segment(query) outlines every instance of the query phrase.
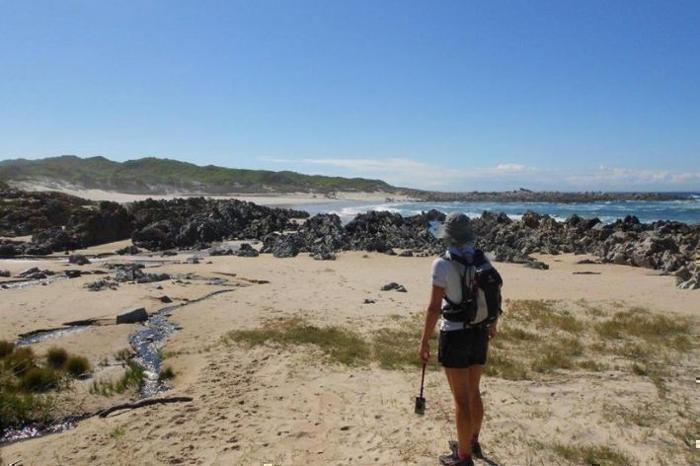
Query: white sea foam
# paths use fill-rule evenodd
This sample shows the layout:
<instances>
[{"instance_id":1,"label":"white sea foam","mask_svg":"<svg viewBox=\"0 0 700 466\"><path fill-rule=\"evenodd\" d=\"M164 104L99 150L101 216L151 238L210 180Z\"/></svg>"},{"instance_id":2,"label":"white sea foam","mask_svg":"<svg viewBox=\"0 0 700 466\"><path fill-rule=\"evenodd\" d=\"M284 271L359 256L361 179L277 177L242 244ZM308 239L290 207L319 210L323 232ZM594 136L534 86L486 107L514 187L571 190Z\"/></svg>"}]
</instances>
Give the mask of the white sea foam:
<instances>
[{"instance_id":1,"label":"white sea foam","mask_svg":"<svg viewBox=\"0 0 700 466\"><path fill-rule=\"evenodd\" d=\"M563 221L574 214L587 218L597 217L606 224L629 215L635 215L643 222L650 222L658 220L673 220L689 223L700 223L700 195L693 193L693 199L680 201L626 201L616 202L610 201L591 203L566 204L562 203L499 203L493 202L455 203L424 203L416 202L396 203L358 203L335 206L329 205L323 211L336 214L345 222L352 220L356 215L373 210L398 213L404 216L411 216L434 209L447 213L457 211L463 212L471 218L479 218L485 210L495 213L504 212L511 220L520 220L525 212L529 210L542 214L548 214L558 221ZM313 213L320 210L309 208Z\"/></svg>"}]
</instances>

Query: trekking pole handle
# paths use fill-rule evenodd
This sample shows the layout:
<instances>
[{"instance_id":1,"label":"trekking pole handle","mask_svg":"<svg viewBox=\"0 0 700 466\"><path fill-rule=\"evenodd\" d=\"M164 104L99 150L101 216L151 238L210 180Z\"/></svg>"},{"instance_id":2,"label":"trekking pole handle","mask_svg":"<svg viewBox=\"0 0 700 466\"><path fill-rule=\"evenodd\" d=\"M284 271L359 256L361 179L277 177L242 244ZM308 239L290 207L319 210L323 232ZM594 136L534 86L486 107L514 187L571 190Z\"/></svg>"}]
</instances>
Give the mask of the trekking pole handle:
<instances>
[{"instance_id":1,"label":"trekking pole handle","mask_svg":"<svg viewBox=\"0 0 700 466\"><path fill-rule=\"evenodd\" d=\"M420 395L421 399L423 397L424 385L425 372L426 368L426 363L423 363L422 367L421 384L420 391Z\"/></svg>"}]
</instances>

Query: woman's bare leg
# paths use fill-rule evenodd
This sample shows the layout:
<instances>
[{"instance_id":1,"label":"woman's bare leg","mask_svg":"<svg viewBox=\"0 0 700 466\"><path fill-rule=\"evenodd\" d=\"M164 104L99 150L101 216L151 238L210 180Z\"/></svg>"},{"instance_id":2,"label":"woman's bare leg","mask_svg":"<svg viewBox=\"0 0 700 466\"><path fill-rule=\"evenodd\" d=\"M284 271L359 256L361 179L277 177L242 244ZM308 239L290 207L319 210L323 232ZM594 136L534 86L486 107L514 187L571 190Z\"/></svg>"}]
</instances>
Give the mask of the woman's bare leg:
<instances>
[{"instance_id":1,"label":"woman's bare leg","mask_svg":"<svg viewBox=\"0 0 700 466\"><path fill-rule=\"evenodd\" d=\"M472 417L470 412L469 393L469 369L445 368L445 372L449 382L455 404L456 418L456 423L459 447L459 453L467 456L471 454L471 439L474 432L472 426Z\"/></svg>"},{"instance_id":2,"label":"woman's bare leg","mask_svg":"<svg viewBox=\"0 0 700 466\"><path fill-rule=\"evenodd\" d=\"M481 429L484 414L484 410L480 390L480 380L483 368L481 365L473 365L468 368L468 377L467 388L469 403L469 408L471 423L472 435L478 435Z\"/></svg>"}]
</instances>

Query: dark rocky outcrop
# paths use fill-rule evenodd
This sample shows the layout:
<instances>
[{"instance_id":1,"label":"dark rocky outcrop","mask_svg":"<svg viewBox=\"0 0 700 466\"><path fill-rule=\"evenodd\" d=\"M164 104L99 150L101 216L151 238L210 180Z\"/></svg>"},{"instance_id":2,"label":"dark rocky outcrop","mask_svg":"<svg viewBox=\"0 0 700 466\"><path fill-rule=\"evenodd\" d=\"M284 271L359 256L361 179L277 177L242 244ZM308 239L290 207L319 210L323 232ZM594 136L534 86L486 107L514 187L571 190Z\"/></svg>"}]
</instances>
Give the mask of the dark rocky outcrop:
<instances>
[{"instance_id":1,"label":"dark rocky outcrop","mask_svg":"<svg viewBox=\"0 0 700 466\"><path fill-rule=\"evenodd\" d=\"M529 264L535 266L530 255L535 253L554 254L564 253L587 254L599 257L600 262L651 268L673 273L685 266L692 266L698 259L698 247L700 240L700 225L689 225L677 222L661 221L643 224L635 216L628 216L610 224L604 224L598 218L586 219L574 215L563 222L558 222L549 216L527 212L520 221L513 221L487 212L473 222L478 237L477 246L494 254L496 260ZM692 287L692 282L686 286Z\"/></svg>"},{"instance_id":2,"label":"dark rocky outcrop","mask_svg":"<svg viewBox=\"0 0 700 466\"><path fill-rule=\"evenodd\" d=\"M120 264L114 267L116 270L115 276L115 280L119 282L136 281L136 279L145 276L143 271L144 265L142 264L135 263L133 264Z\"/></svg>"},{"instance_id":3,"label":"dark rocky outcrop","mask_svg":"<svg viewBox=\"0 0 700 466\"><path fill-rule=\"evenodd\" d=\"M79 277L83 274L81 270L71 269L69 269L64 271L64 275L68 278L77 278Z\"/></svg>"},{"instance_id":4,"label":"dark rocky outcrop","mask_svg":"<svg viewBox=\"0 0 700 466\"><path fill-rule=\"evenodd\" d=\"M6 199L0 208L0 235L32 234L31 242L0 239L0 257L48 254L131 237L134 244L118 253L135 254L142 248L175 255L178 249L205 249L218 240L258 240L262 242L259 253L271 253L276 257L293 257L303 252L319 260L333 260L337 252L346 250L373 251L390 254L425 256L440 254L445 248L431 231L437 222L444 220L445 214L434 209L408 218L388 211L373 211L360 214L344 226L337 214L319 214L309 218L307 213L288 209L277 209L236 200L216 200L201 198L138 201L126 207L110 202L97 203L53 193L29 193L1 188ZM504 214L486 212L472 221L477 237L477 246L490 253L498 261L521 263L539 269L546 269L546 264L534 260L532 254L586 254L596 257L600 262L651 268L676 276L681 287L690 288L698 287L698 247L700 243L700 226L667 221L644 224L631 215L610 224L573 215L561 223L547 215L527 211L517 222ZM116 273L118 281L148 281L166 279L166 274L145 274L142 269L127 266ZM259 252L251 246L243 245L239 248L220 247L208 250L211 255L228 254L254 257ZM35 271L32 277L47 275L42 271Z\"/></svg>"},{"instance_id":5,"label":"dark rocky outcrop","mask_svg":"<svg viewBox=\"0 0 700 466\"><path fill-rule=\"evenodd\" d=\"M68 220L66 228L82 247L117 241L129 238L133 230L132 219L124 206L115 202L102 201L95 208L77 210Z\"/></svg>"},{"instance_id":6,"label":"dark rocky outcrop","mask_svg":"<svg viewBox=\"0 0 700 466\"><path fill-rule=\"evenodd\" d=\"M430 223L432 218L441 218L434 213L422 214L410 217L403 217L399 214L385 211L371 211L357 216L345 226L346 236L349 249L381 252L385 252L392 248L426 250L437 253L441 248L440 243L430 231Z\"/></svg>"},{"instance_id":7,"label":"dark rocky outcrop","mask_svg":"<svg viewBox=\"0 0 700 466\"><path fill-rule=\"evenodd\" d=\"M21 252L16 245L21 244L18 242L6 240L0 240L0 258L10 258L17 255Z\"/></svg>"},{"instance_id":8,"label":"dark rocky outcrop","mask_svg":"<svg viewBox=\"0 0 700 466\"><path fill-rule=\"evenodd\" d=\"M116 290L119 285L117 282L107 278L104 279L101 279L96 281L84 284L84 287L90 291L101 291L107 289Z\"/></svg>"},{"instance_id":9,"label":"dark rocky outcrop","mask_svg":"<svg viewBox=\"0 0 700 466\"><path fill-rule=\"evenodd\" d=\"M125 208L118 203L110 202L97 203L76 197L54 192L29 192L11 189L0 192L3 201L0 205L0 236L15 236L32 235L32 242L15 244L13 248L3 247L0 256L5 257L13 255L44 255L56 251L65 251L128 238L132 229L131 220Z\"/></svg>"},{"instance_id":10,"label":"dark rocky outcrop","mask_svg":"<svg viewBox=\"0 0 700 466\"><path fill-rule=\"evenodd\" d=\"M172 277L166 273L145 273L143 270L145 265L137 263L132 264L120 264L114 267L116 271L114 279L118 282L126 282L149 283L168 280Z\"/></svg>"},{"instance_id":11,"label":"dark rocky outcrop","mask_svg":"<svg viewBox=\"0 0 700 466\"><path fill-rule=\"evenodd\" d=\"M248 243L242 243L236 251L235 255L239 257L257 257L260 253Z\"/></svg>"},{"instance_id":12,"label":"dark rocky outcrop","mask_svg":"<svg viewBox=\"0 0 700 466\"><path fill-rule=\"evenodd\" d=\"M137 255L141 253L141 250L137 247L133 245L132 245L121 248L115 251L116 254L121 255Z\"/></svg>"},{"instance_id":13,"label":"dark rocky outcrop","mask_svg":"<svg viewBox=\"0 0 700 466\"><path fill-rule=\"evenodd\" d=\"M261 252L270 252L276 257L293 257L302 252L311 253L315 258L330 259L334 252L346 248L346 241L345 230L339 217L334 214L319 214L310 218L300 226L293 233L283 234L273 233L264 237Z\"/></svg>"},{"instance_id":14,"label":"dark rocky outcrop","mask_svg":"<svg viewBox=\"0 0 700 466\"><path fill-rule=\"evenodd\" d=\"M70 255L68 260L70 264L81 265L86 265L91 263L91 262L86 256L79 254L72 254L74 255Z\"/></svg>"},{"instance_id":15,"label":"dark rocky outcrop","mask_svg":"<svg viewBox=\"0 0 700 466\"><path fill-rule=\"evenodd\" d=\"M675 272L677 286L682 289L700 289L700 266L696 263L692 263L681 267Z\"/></svg>"},{"instance_id":16,"label":"dark rocky outcrop","mask_svg":"<svg viewBox=\"0 0 700 466\"><path fill-rule=\"evenodd\" d=\"M134 203L129 207L134 219L134 229L132 240L136 246L154 250L161 250L175 247L184 248L195 248L208 245L212 242L228 239L259 239L268 234L296 228L291 219L308 217L308 213L286 209L276 209L236 200L227 200L219 201L201 198L189 198L164 201L148 200Z\"/></svg>"},{"instance_id":17,"label":"dark rocky outcrop","mask_svg":"<svg viewBox=\"0 0 700 466\"><path fill-rule=\"evenodd\" d=\"M17 274L17 277L29 279L44 279L50 276L55 275L55 272L45 269L41 270L37 267L32 267Z\"/></svg>"},{"instance_id":18,"label":"dark rocky outcrop","mask_svg":"<svg viewBox=\"0 0 700 466\"><path fill-rule=\"evenodd\" d=\"M394 290L400 292L407 292L407 289L402 285L395 282L391 282L381 287L382 292L383 291L390 291Z\"/></svg>"},{"instance_id":19,"label":"dark rocky outcrop","mask_svg":"<svg viewBox=\"0 0 700 466\"><path fill-rule=\"evenodd\" d=\"M18 236L31 235L38 231L54 227L60 227L67 224L71 216L83 209L92 205L91 201L64 194L52 192L29 192L0 186L0 197L3 201L0 205L0 236Z\"/></svg>"},{"instance_id":20,"label":"dark rocky outcrop","mask_svg":"<svg viewBox=\"0 0 700 466\"><path fill-rule=\"evenodd\" d=\"M148 320L148 314L145 309L143 307L130 310L118 315L116 318L116 324L126 324L133 323L144 322Z\"/></svg>"}]
</instances>

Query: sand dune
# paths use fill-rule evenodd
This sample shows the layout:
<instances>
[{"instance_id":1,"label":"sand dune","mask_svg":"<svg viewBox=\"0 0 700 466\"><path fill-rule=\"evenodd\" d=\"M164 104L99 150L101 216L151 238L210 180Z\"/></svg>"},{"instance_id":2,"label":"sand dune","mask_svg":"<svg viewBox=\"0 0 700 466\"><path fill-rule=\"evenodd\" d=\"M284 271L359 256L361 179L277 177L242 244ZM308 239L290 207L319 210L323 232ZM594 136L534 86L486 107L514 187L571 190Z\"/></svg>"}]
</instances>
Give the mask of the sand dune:
<instances>
[{"instance_id":1,"label":"sand dune","mask_svg":"<svg viewBox=\"0 0 700 466\"><path fill-rule=\"evenodd\" d=\"M268 194L262 193L232 193L221 195L214 195L203 193L175 192L164 194L134 194L96 189L89 189L77 186L53 183L27 182L13 182L12 184L20 189L28 191L56 191L94 201L101 201L105 200L123 203L144 200L149 198L158 199L170 199L202 196L217 199L237 199L256 203L261 205L274 206L289 206L293 205L331 202L334 200L382 202L389 198L398 201L406 201L411 199L407 196L383 192L337 192L331 197L321 194L315 194L303 192L293 193L272 193Z\"/></svg>"}]
</instances>

